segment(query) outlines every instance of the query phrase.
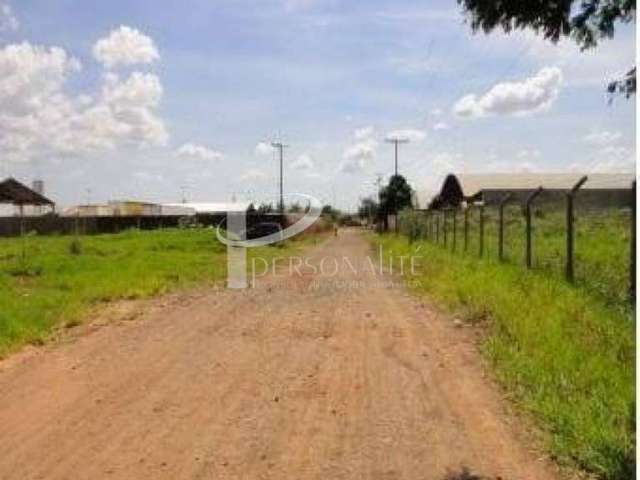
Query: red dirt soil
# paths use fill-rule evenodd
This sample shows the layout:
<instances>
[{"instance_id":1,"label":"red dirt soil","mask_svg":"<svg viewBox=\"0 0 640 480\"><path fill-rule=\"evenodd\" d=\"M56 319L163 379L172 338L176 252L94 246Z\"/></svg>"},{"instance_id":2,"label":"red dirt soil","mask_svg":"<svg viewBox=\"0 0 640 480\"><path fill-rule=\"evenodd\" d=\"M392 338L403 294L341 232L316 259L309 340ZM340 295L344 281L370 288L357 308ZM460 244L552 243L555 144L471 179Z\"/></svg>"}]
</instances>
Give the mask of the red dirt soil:
<instances>
[{"instance_id":1,"label":"red dirt soil","mask_svg":"<svg viewBox=\"0 0 640 480\"><path fill-rule=\"evenodd\" d=\"M355 272L343 265L337 274L268 275L260 279L256 288L243 291L211 290L171 296L124 307L131 321L94 322L69 340L15 355L0 363L0 479L332 479L443 479L465 468L479 477L457 475L450 478L500 478L506 480L541 480L557 478L555 469L525 444L519 424L506 411L504 401L486 374L470 328L457 328L450 318L409 295L390 275L374 275L370 270ZM316 263L325 257L349 258L354 265L363 265L369 250L366 240L356 231L343 231L305 253Z\"/></svg>"}]
</instances>

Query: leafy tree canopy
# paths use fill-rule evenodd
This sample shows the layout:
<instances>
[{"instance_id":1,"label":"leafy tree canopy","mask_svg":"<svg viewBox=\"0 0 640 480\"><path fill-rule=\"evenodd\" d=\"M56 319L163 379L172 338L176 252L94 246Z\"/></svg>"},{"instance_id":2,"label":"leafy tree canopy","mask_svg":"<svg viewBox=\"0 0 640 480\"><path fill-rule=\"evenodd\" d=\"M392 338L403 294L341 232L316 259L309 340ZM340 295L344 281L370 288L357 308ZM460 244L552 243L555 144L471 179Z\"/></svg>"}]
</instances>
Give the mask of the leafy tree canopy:
<instances>
[{"instance_id":1,"label":"leafy tree canopy","mask_svg":"<svg viewBox=\"0 0 640 480\"><path fill-rule=\"evenodd\" d=\"M555 43L563 36L571 36L583 49L596 46L600 38L613 38L616 22L627 23L635 19L635 0L629 0L457 0L469 17L472 28L487 33L500 26L506 33L518 29L530 28Z\"/></svg>"},{"instance_id":2,"label":"leafy tree canopy","mask_svg":"<svg viewBox=\"0 0 640 480\"><path fill-rule=\"evenodd\" d=\"M272 213L273 211L273 205L270 203L263 203L258 207L257 211L258 213L263 214Z\"/></svg>"},{"instance_id":3,"label":"leafy tree canopy","mask_svg":"<svg viewBox=\"0 0 640 480\"><path fill-rule=\"evenodd\" d=\"M339 217L341 212L337 209L328 204L327 204L322 207L321 213L323 216L328 217L333 221L334 221Z\"/></svg>"},{"instance_id":4,"label":"leafy tree canopy","mask_svg":"<svg viewBox=\"0 0 640 480\"><path fill-rule=\"evenodd\" d=\"M617 23L628 23L635 20L636 5L634 0L457 0L464 10L474 31L481 30L487 34L496 28L501 28L506 32L518 29L530 28L555 43L562 37L572 37L583 50L597 46L600 39L613 37ZM636 92L636 72L634 67L625 76L610 83L607 88L610 94L621 93L628 97Z\"/></svg>"},{"instance_id":5,"label":"leafy tree canopy","mask_svg":"<svg viewBox=\"0 0 640 480\"><path fill-rule=\"evenodd\" d=\"M370 198L363 198L358 208L358 216L363 219L370 218L376 218L378 214L378 208L379 208L378 204L374 199Z\"/></svg>"},{"instance_id":6,"label":"leafy tree canopy","mask_svg":"<svg viewBox=\"0 0 640 480\"><path fill-rule=\"evenodd\" d=\"M380 210L386 214L394 214L405 208L412 208L412 190L410 186L402 175L394 175L389 179L389 184L382 189L380 193Z\"/></svg>"}]
</instances>

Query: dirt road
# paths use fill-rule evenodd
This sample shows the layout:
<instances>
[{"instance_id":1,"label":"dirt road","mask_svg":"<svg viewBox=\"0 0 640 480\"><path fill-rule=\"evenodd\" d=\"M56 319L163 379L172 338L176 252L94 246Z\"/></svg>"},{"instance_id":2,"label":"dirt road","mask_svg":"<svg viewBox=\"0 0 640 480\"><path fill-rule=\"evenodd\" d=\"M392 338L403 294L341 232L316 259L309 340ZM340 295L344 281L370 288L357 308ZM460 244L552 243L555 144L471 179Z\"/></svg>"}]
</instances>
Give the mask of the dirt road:
<instances>
[{"instance_id":1,"label":"dirt road","mask_svg":"<svg viewBox=\"0 0 640 480\"><path fill-rule=\"evenodd\" d=\"M365 268L352 269L340 261L340 270L289 276L264 276L254 291L204 291L121 307L138 318L91 326L71 340L0 361L0 479L9 479L361 479L442 479L465 468L482 478L513 480L541 480L555 478L552 468L523 445L496 389L486 380L469 328L456 328L450 319L407 295L401 287ZM365 240L356 232L345 232L308 252L317 266L322 258L350 258L352 265L364 265L369 251Z\"/></svg>"}]
</instances>

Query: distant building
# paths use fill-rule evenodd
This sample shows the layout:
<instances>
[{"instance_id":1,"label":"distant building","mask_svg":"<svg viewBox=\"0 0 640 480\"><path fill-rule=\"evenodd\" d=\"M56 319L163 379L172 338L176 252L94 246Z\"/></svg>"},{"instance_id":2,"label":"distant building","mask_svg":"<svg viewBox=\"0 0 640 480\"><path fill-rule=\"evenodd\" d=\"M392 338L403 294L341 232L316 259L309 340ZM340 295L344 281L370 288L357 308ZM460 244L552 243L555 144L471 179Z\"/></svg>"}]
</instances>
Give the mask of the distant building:
<instances>
[{"instance_id":1,"label":"distant building","mask_svg":"<svg viewBox=\"0 0 640 480\"><path fill-rule=\"evenodd\" d=\"M98 217L123 216L123 217L132 216L136 217L141 216L158 216L162 215L162 206L158 204L146 202L126 200L111 201L106 204L100 204L80 205L71 207L64 210L63 216Z\"/></svg>"},{"instance_id":2,"label":"distant building","mask_svg":"<svg viewBox=\"0 0 640 480\"><path fill-rule=\"evenodd\" d=\"M105 204L77 205L64 210L62 216L99 217L108 217L170 216L225 215L229 212L243 212L249 209L250 203L216 203L206 202L162 204L128 200L111 201Z\"/></svg>"},{"instance_id":3,"label":"distant building","mask_svg":"<svg viewBox=\"0 0 640 480\"><path fill-rule=\"evenodd\" d=\"M113 216L159 216L161 213L161 207L159 204L137 201L119 201L111 201L107 204L113 209Z\"/></svg>"},{"instance_id":4,"label":"distant building","mask_svg":"<svg viewBox=\"0 0 640 480\"><path fill-rule=\"evenodd\" d=\"M62 216L69 216L92 217L106 217L113 216L113 208L109 205L91 204L93 205L81 205L70 207L66 209L62 212Z\"/></svg>"},{"instance_id":5,"label":"distant building","mask_svg":"<svg viewBox=\"0 0 640 480\"><path fill-rule=\"evenodd\" d=\"M195 209L187 207L182 204L178 205L174 205L160 204L160 215L165 216L191 216L195 215Z\"/></svg>"},{"instance_id":6,"label":"distant building","mask_svg":"<svg viewBox=\"0 0 640 480\"><path fill-rule=\"evenodd\" d=\"M541 186L544 190L535 202L555 202L564 201L567 193L584 175L571 173L553 174L503 174L447 175L439 192L431 202L430 208L438 208L459 206L464 202L481 202L487 205L496 205L509 193L512 202L524 202L528 195ZM632 183L635 179L635 174L606 174L596 173L587 175L587 181L580 189L577 199L581 204L596 207L624 207L632 205Z\"/></svg>"},{"instance_id":7,"label":"distant building","mask_svg":"<svg viewBox=\"0 0 640 480\"><path fill-rule=\"evenodd\" d=\"M163 207L179 207L192 209L197 215L219 215L226 214L230 212L245 212L250 208L251 202L211 203L213 202L186 202L188 203L164 204Z\"/></svg>"},{"instance_id":8,"label":"distant building","mask_svg":"<svg viewBox=\"0 0 640 480\"><path fill-rule=\"evenodd\" d=\"M0 205L6 206L6 213L2 212L3 214L16 215L29 215L27 216L40 215L55 211L55 203L43 195L44 185L42 182L35 185L36 189L30 188L13 178L8 178L0 179Z\"/></svg>"}]
</instances>

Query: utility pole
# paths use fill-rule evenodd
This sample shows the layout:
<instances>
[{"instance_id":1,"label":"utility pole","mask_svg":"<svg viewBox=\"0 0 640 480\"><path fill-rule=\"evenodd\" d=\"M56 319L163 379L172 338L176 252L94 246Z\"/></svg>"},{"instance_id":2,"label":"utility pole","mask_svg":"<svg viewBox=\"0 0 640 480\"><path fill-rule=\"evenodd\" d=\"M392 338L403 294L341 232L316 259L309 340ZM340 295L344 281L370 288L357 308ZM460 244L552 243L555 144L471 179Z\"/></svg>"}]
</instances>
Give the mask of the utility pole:
<instances>
[{"instance_id":1,"label":"utility pole","mask_svg":"<svg viewBox=\"0 0 640 480\"><path fill-rule=\"evenodd\" d=\"M289 147L281 142L272 142L271 145L279 151L280 173L279 187L280 191L280 212L284 214L284 208L283 187L283 154L284 148Z\"/></svg>"},{"instance_id":2,"label":"utility pole","mask_svg":"<svg viewBox=\"0 0 640 480\"><path fill-rule=\"evenodd\" d=\"M183 204L186 204L187 202L186 194L187 186L182 186L180 187L181 193L181 200Z\"/></svg>"},{"instance_id":3,"label":"utility pole","mask_svg":"<svg viewBox=\"0 0 640 480\"><path fill-rule=\"evenodd\" d=\"M404 144L409 143L409 139L404 137L395 136L393 137L388 137L384 140L388 143L394 144L395 171L395 175L398 176L398 144Z\"/></svg>"},{"instance_id":4,"label":"utility pole","mask_svg":"<svg viewBox=\"0 0 640 480\"><path fill-rule=\"evenodd\" d=\"M383 182L383 177L381 174L377 174L376 176L375 185L377 188L378 203L380 200L381 190L382 180Z\"/></svg>"}]
</instances>

